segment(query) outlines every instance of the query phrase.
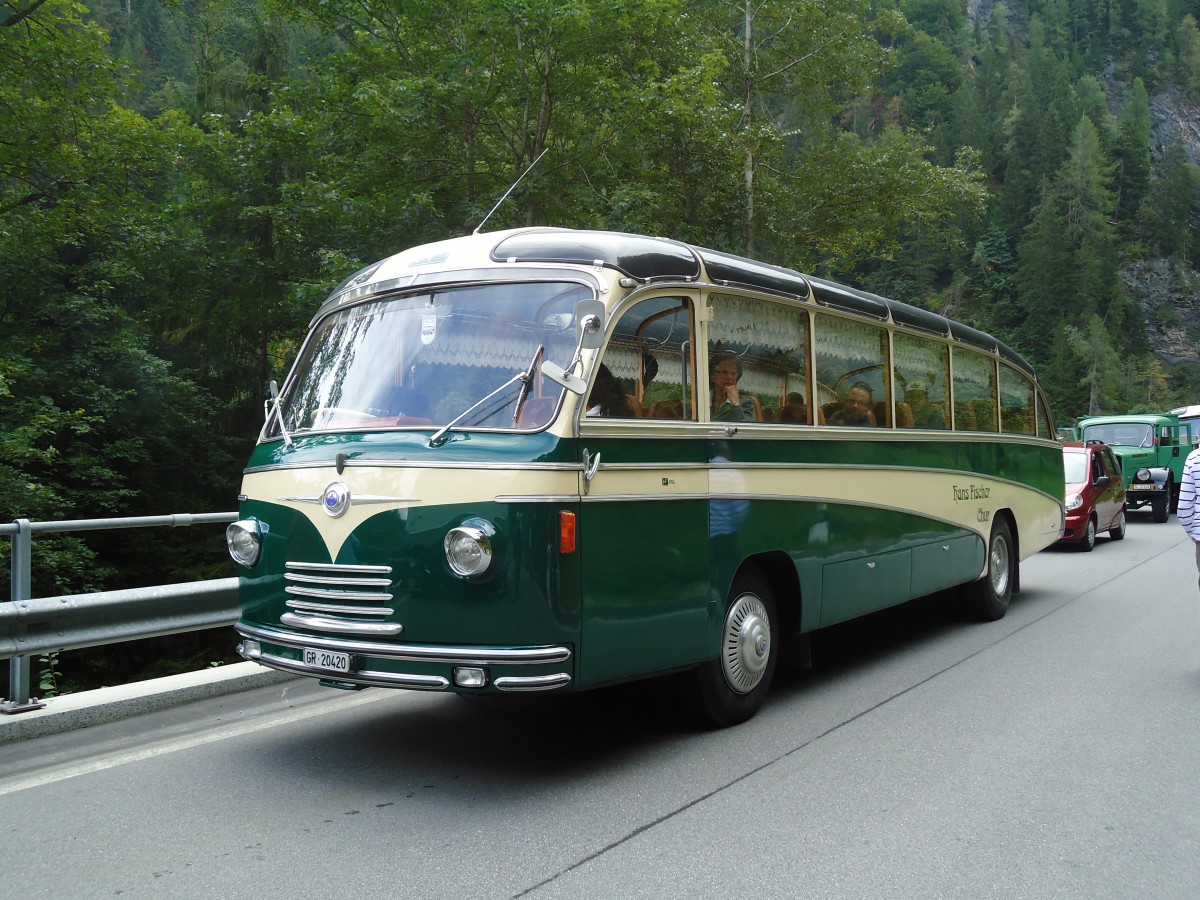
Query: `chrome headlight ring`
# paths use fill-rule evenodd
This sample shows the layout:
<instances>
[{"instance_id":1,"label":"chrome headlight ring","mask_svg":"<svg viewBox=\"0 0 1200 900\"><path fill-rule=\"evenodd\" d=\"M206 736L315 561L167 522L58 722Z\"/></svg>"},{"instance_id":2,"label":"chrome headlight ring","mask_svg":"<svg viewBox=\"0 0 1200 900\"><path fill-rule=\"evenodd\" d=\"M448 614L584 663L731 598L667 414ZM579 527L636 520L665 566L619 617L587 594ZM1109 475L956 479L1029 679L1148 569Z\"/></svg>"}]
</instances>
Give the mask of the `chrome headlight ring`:
<instances>
[{"instance_id":1,"label":"chrome headlight ring","mask_svg":"<svg viewBox=\"0 0 1200 900\"><path fill-rule=\"evenodd\" d=\"M467 580L481 580L495 571L498 548L496 541L496 527L488 520L476 517L468 519L448 531L444 539L444 548L447 562L454 574Z\"/></svg>"},{"instance_id":2,"label":"chrome headlight ring","mask_svg":"<svg viewBox=\"0 0 1200 900\"><path fill-rule=\"evenodd\" d=\"M226 538L228 551L232 559L238 564L247 568L253 567L259 559L261 554L261 539L262 529L259 522L254 519L243 519L229 525L226 530Z\"/></svg>"}]
</instances>

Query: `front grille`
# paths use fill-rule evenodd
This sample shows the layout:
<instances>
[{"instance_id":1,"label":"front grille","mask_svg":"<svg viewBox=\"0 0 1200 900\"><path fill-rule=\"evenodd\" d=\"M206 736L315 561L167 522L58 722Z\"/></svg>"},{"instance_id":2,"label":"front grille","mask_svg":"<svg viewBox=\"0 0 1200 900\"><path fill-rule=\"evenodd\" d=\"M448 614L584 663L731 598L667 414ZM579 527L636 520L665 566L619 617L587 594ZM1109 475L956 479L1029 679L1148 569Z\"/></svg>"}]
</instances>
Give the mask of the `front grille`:
<instances>
[{"instance_id":1,"label":"front grille","mask_svg":"<svg viewBox=\"0 0 1200 900\"><path fill-rule=\"evenodd\" d=\"M390 604L393 596L387 591L392 585L390 566L351 565L287 562L285 575L287 599L285 605L294 612L285 613L280 619L284 624L333 633L400 634L403 626L384 621L395 613Z\"/></svg>"}]
</instances>

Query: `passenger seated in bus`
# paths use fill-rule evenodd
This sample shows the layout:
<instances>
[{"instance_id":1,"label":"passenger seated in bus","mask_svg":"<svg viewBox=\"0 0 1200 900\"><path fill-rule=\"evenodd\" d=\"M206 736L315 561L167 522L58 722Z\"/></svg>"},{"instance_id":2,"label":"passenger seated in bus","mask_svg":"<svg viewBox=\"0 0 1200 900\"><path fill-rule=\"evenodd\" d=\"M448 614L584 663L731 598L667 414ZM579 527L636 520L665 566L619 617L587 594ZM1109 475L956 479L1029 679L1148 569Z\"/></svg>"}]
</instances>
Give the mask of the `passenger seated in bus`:
<instances>
[{"instance_id":1,"label":"passenger seated in bus","mask_svg":"<svg viewBox=\"0 0 1200 900\"><path fill-rule=\"evenodd\" d=\"M681 401L673 401L661 400L653 403L650 408L648 415L651 418L664 419L682 419L683 417Z\"/></svg>"},{"instance_id":2,"label":"passenger seated in bus","mask_svg":"<svg viewBox=\"0 0 1200 900\"><path fill-rule=\"evenodd\" d=\"M830 425L875 427L877 423L873 409L873 391L869 385L860 381L851 385L845 398L839 403L838 408L826 417Z\"/></svg>"},{"instance_id":3,"label":"passenger seated in bus","mask_svg":"<svg viewBox=\"0 0 1200 900\"><path fill-rule=\"evenodd\" d=\"M602 363L598 366L596 378L588 397L586 415L592 417L598 416L631 418L635 417L631 404L616 379L606 365Z\"/></svg>"},{"instance_id":4,"label":"passenger seated in bus","mask_svg":"<svg viewBox=\"0 0 1200 900\"><path fill-rule=\"evenodd\" d=\"M905 391L905 401L909 406L912 412L912 427L924 429L931 429L944 430L946 426L945 416L941 409L930 401L926 390L923 384L910 382Z\"/></svg>"},{"instance_id":5,"label":"passenger seated in bus","mask_svg":"<svg viewBox=\"0 0 1200 900\"><path fill-rule=\"evenodd\" d=\"M715 421L740 422L754 422L761 421L758 402L752 395L747 394L743 396L738 386L742 373L742 368L736 357L726 354L714 354L710 361L710 388L712 404L711 419Z\"/></svg>"},{"instance_id":6,"label":"passenger seated in bus","mask_svg":"<svg viewBox=\"0 0 1200 900\"><path fill-rule=\"evenodd\" d=\"M780 409L776 420L781 423L793 423L808 424L808 412L804 395L798 392L789 392L786 397L786 402Z\"/></svg>"}]
</instances>

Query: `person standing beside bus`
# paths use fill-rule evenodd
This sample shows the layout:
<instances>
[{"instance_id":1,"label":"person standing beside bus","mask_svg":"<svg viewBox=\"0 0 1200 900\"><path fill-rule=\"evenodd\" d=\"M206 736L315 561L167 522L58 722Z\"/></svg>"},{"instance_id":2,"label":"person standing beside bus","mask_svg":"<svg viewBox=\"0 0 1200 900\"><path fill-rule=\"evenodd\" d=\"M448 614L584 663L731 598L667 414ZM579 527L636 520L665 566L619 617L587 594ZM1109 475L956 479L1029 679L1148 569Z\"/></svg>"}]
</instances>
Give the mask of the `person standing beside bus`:
<instances>
[{"instance_id":1,"label":"person standing beside bus","mask_svg":"<svg viewBox=\"0 0 1200 900\"><path fill-rule=\"evenodd\" d=\"M1192 450L1186 458L1181 480L1177 511L1178 519L1195 546L1198 573L1200 571L1200 512L1197 508L1197 484L1200 479L1200 448Z\"/></svg>"}]
</instances>

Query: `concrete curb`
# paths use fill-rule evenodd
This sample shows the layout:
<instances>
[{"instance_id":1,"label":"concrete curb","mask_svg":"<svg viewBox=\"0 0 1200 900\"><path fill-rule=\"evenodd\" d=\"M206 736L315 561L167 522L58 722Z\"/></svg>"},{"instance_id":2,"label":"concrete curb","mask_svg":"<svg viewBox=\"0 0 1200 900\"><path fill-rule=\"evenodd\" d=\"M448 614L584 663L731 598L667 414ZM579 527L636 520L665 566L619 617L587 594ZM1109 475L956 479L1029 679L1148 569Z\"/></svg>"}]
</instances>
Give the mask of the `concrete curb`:
<instances>
[{"instance_id":1,"label":"concrete curb","mask_svg":"<svg viewBox=\"0 0 1200 900\"><path fill-rule=\"evenodd\" d=\"M212 697L235 693L299 678L295 675L267 668L253 662L242 662L115 687L109 687L47 699L45 707L37 710L0 716L0 745L36 737L63 732L123 719Z\"/></svg>"}]
</instances>

